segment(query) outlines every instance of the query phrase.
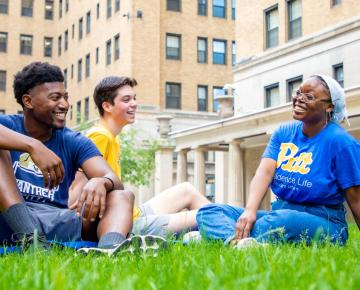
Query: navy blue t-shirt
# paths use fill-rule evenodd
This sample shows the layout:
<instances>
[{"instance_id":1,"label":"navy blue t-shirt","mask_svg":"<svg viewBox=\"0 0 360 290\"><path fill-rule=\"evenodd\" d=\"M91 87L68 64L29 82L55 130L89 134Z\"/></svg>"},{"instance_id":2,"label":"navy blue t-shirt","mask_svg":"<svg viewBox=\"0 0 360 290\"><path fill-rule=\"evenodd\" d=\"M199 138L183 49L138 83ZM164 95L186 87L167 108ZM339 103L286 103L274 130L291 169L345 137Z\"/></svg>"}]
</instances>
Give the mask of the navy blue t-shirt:
<instances>
[{"instance_id":1,"label":"navy blue t-shirt","mask_svg":"<svg viewBox=\"0 0 360 290\"><path fill-rule=\"evenodd\" d=\"M311 138L306 137L302 131L303 122L292 122L281 126L275 131L262 157L272 158L277 162L277 166L271 186L271 188L275 195L287 201L301 203L313 203L327 205L335 205L344 202L344 193L347 188L360 185L360 143L337 124L331 122L315 136Z\"/></svg>"},{"instance_id":2,"label":"navy blue t-shirt","mask_svg":"<svg viewBox=\"0 0 360 290\"><path fill-rule=\"evenodd\" d=\"M62 161L65 171L63 182L51 190L44 188L44 182L43 175L34 163L27 152L11 151L11 155L14 172L17 181L18 189L26 201L33 202L40 202L63 208L67 208L68 198L68 190L75 176L76 172L86 160L96 156L102 156L95 145L85 136L68 128L65 127L61 129L54 129L51 138L43 144L55 153ZM0 124L12 130L25 135L28 135L24 126L24 117L19 115L0 115Z\"/></svg>"}]
</instances>

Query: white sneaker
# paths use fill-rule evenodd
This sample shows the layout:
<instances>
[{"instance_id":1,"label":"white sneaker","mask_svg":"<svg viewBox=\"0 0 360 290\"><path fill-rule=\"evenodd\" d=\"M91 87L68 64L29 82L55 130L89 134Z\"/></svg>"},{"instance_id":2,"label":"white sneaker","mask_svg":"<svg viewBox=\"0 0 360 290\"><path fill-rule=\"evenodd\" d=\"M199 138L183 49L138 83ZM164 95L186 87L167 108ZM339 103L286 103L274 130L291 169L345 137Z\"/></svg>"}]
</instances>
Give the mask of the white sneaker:
<instances>
[{"instance_id":1,"label":"white sneaker","mask_svg":"<svg viewBox=\"0 0 360 290\"><path fill-rule=\"evenodd\" d=\"M201 241L202 239L201 235L199 231L193 231L186 233L183 237L183 244L188 244L192 242L196 242L194 243Z\"/></svg>"},{"instance_id":2,"label":"white sneaker","mask_svg":"<svg viewBox=\"0 0 360 290\"><path fill-rule=\"evenodd\" d=\"M233 248L238 249L236 250L241 250L246 248L255 247L263 247L269 245L265 243L262 243L258 242L255 238L249 237L237 241L233 246Z\"/></svg>"},{"instance_id":3,"label":"white sneaker","mask_svg":"<svg viewBox=\"0 0 360 290\"><path fill-rule=\"evenodd\" d=\"M77 253L85 254L86 255L91 253L94 254L102 254L110 256L116 255L120 253L128 253L132 254L137 253L141 253L146 255L157 256L159 250L166 248L167 244L166 240L162 237L150 235L141 236L139 235L135 235L125 240L120 244L114 246L110 248L81 248L77 250Z\"/></svg>"}]
</instances>

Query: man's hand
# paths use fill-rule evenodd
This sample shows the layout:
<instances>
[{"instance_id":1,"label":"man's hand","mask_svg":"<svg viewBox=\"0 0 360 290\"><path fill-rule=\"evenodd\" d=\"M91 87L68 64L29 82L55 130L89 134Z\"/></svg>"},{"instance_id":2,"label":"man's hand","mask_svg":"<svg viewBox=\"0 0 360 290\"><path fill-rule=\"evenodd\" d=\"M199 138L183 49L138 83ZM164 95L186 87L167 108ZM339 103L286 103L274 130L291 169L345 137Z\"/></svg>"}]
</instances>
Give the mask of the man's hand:
<instances>
[{"instance_id":1,"label":"man's hand","mask_svg":"<svg viewBox=\"0 0 360 290\"><path fill-rule=\"evenodd\" d=\"M239 240L245 238L249 237L251 229L256 221L256 211L248 209L245 209L245 210L242 214L237 221L236 226L235 238Z\"/></svg>"},{"instance_id":2,"label":"man's hand","mask_svg":"<svg viewBox=\"0 0 360 290\"><path fill-rule=\"evenodd\" d=\"M102 218L105 212L106 208L106 193L107 195L105 184L108 180L102 177L96 177L89 180L84 187L82 192L78 200L68 208L75 209L78 216L80 216L83 208L83 220L90 220L92 223L99 215L99 218Z\"/></svg>"},{"instance_id":3,"label":"man's hand","mask_svg":"<svg viewBox=\"0 0 360 290\"><path fill-rule=\"evenodd\" d=\"M34 143L29 151L29 153L33 161L43 174L44 178L44 186L51 189L53 188L63 181L65 171L61 160L54 152L49 149L40 141L34 140L33 144Z\"/></svg>"}]
</instances>

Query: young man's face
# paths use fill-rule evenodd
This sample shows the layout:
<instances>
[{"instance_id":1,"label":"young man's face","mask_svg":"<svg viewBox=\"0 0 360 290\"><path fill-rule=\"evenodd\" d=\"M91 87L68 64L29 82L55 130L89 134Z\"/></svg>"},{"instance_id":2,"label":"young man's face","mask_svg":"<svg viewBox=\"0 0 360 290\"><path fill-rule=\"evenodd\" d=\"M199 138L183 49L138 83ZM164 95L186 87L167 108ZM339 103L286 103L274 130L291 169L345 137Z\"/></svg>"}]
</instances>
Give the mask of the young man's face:
<instances>
[{"instance_id":1,"label":"young man's face","mask_svg":"<svg viewBox=\"0 0 360 290\"><path fill-rule=\"evenodd\" d=\"M68 94L64 86L64 82L50 82L33 87L35 88L30 89L28 95L31 98L26 98L24 104L27 109L29 115L39 123L45 124L52 128L63 128L65 125L66 115L68 111L69 106L68 99Z\"/></svg>"},{"instance_id":2,"label":"young man's face","mask_svg":"<svg viewBox=\"0 0 360 290\"><path fill-rule=\"evenodd\" d=\"M117 95L114 99L114 105L110 106L110 114L118 124L125 125L134 123L135 119L135 115L137 107L136 96L134 90L131 86L127 85L122 87L117 90Z\"/></svg>"}]
</instances>

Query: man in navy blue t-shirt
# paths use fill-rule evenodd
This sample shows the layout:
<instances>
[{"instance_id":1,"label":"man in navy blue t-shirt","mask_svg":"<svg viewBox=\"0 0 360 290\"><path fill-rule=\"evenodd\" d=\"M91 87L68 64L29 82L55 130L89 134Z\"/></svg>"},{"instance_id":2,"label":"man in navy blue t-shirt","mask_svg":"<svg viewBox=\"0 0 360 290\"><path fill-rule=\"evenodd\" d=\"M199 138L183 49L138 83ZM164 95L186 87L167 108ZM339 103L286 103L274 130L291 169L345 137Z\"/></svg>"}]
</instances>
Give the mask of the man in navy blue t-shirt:
<instances>
[{"instance_id":1,"label":"man in navy blue t-shirt","mask_svg":"<svg viewBox=\"0 0 360 290\"><path fill-rule=\"evenodd\" d=\"M92 142L84 136L65 127L66 115L69 109L68 94L64 86L64 77L59 67L47 63L33 62L15 75L13 87L16 100L23 107L24 115L0 115L0 171L2 175L0 181L0 244L11 244L14 239L14 234L24 242L36 239L46 248L46 240L70 241L83 239L99 241L99 248L115 250L123 243L132 226L133 194L124 190L119 178L115 175ZM67 209L68 190L78 168L81 168L89 180L77 202L75 210Z\"/></svg>"}]
</instances>

